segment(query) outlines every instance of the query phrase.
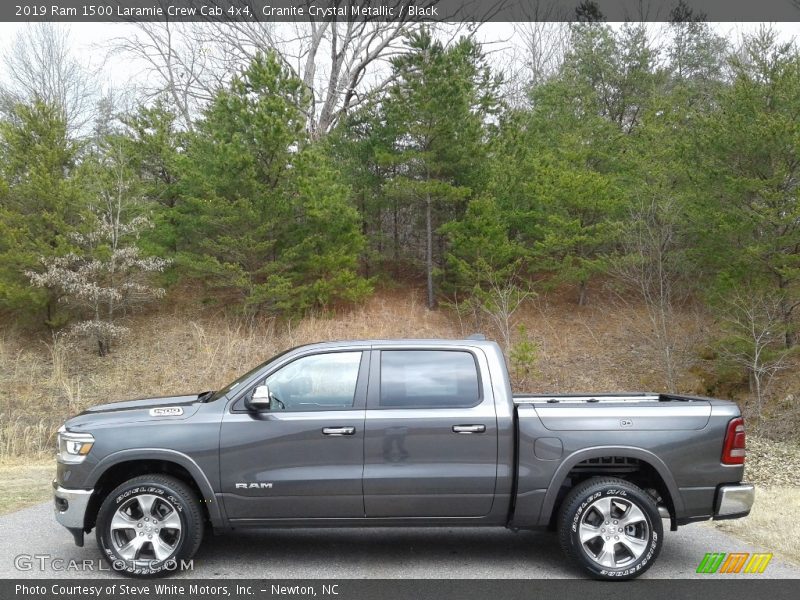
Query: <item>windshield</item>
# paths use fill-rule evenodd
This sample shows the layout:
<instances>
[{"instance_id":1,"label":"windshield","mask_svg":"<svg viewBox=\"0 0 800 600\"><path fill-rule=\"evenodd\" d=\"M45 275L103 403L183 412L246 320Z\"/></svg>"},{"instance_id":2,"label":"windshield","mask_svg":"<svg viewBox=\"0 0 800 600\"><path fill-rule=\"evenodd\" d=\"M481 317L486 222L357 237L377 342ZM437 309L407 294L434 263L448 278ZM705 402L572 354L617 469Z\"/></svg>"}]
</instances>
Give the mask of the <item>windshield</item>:
<instances>
[{"instance_id":1,"label":"windshield","mask_svg":"<svg viewBox=\"0 0 800 600\"><path fill-rule=\"evenodd\" d=\"M297 347L293 347L272 357L249 371L223 388L214 392L214 394L209 397L207 401L210 402L214 401L226 395L235 390L239 386L248 380L249 378L269 364L295 349Z\"/></svg>"}]
</instances>

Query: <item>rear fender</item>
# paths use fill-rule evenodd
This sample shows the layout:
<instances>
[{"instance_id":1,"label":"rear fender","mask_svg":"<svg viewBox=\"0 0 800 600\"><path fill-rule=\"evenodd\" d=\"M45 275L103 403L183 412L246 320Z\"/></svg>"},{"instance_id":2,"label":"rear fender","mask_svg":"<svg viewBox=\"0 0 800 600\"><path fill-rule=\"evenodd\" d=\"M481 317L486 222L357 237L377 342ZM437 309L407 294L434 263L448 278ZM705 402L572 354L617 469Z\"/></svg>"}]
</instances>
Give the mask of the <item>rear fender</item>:
<instances>
[{"instance_id":1,"label":"rear fender","mask_svg":"<svg viewBox=\"0 0 800 600\"><path fill-rule=\"evenodd\" d=\"M683 504L679 489L670 471L664 462L653 453L640 448L623 446L602 446L578 450L564 460L553 475L545 495L538 521L540 526L547 526L550 522L553 513L556 508L555 504L560 490L569 473L576 464L589 459L611 456L634 458L650 465L659 475L667 488L674 511L674 517L683 513Z\"/></svg>"}]
</instances>

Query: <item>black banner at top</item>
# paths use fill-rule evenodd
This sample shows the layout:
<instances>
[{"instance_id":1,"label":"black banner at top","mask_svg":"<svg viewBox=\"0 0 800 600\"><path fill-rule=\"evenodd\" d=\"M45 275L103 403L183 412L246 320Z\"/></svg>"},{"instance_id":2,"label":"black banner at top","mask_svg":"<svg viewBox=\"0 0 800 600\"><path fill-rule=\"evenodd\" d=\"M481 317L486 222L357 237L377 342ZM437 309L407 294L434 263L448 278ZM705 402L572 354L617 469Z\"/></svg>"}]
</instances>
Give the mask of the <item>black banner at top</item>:
<instances>
[{"instance_id":1,"label":"black banner at top","mask_svg":"<svg viewBox=\"0 0 800 600\"><path fill-rule=\"evenodd\" d=\"M3 0L0 4L0 21L34 22L41 21L60 22L217 21L262 22L339 21L344 22L372 20L379 21L497 22L598 20L611 22L628 21L660 21L701 19L712 22L800 22L800 0Z\"/></svg>"}]
</instances>

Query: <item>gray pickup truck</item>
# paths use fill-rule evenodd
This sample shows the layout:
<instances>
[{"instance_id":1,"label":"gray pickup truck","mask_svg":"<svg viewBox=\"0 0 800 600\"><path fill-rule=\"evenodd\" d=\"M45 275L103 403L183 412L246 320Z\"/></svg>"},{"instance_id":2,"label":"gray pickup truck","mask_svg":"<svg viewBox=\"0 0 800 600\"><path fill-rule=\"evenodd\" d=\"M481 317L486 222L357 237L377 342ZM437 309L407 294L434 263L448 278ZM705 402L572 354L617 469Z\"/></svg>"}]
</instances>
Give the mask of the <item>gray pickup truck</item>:
<instances>
[{"instance_id":1,"label":"gray pickup truck","mask_svg":"<svg viewBox=\"0 0 800 600\"><path fill-rule=\"evenodd\" d=\"M68 420L59 432L57 476L54 482L55 516L82 546L84 533L95 529L98 546L111 567L130 576L153 576L171 572L195 555L205 532L247 527L476 526L555 529L564 552L592 577L630 580L652 566L663 544L663 521L668 520L671 529L697 521L746 517L754 500L754 487L743 483L745 441L743 421L736 404L713 399L660 394L513 395L502 351L493 341L471 340L389 340L322 343L297 347L269 360L217 392L98 405Z\"/></svg>"}]
</instances>

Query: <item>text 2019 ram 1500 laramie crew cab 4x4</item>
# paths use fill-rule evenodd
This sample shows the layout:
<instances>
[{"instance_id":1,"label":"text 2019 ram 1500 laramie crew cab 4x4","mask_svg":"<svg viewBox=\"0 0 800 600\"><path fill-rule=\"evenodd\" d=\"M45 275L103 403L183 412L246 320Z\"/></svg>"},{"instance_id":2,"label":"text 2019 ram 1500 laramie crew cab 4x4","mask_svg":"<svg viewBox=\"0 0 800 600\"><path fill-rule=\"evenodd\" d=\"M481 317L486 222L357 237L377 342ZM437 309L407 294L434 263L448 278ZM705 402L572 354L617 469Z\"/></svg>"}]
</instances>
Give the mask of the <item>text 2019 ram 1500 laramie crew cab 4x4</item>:
<instances>
[{"instance_id":1,"label":"text 2019 ram 1500 laramie crew cab 4x4","mask_svg":"<svg viewBox=\"0 0 800 600\"><path fill-rule=\"evenodd\" d=\"M119 402L96 406L68 420L60 431L57 475L54 485L56 517L82 546L84 533L94 529L102 554L115 569L133 576L164 574L196 553L206 528L345 526L503 526L513 529L556 528L565 553L593 577L612 579L636 578L655 562L663 543L663 518L674 528L696 521L744 517L750 512L755 488L742 482L745 453L744 424L736 404L714 399L661 394L572 395L513 395L502 352L493 341L469 340L387 340L322 343L297 347L267 361L219 391L194 395Z\"/></svg>"}]
</instances>

